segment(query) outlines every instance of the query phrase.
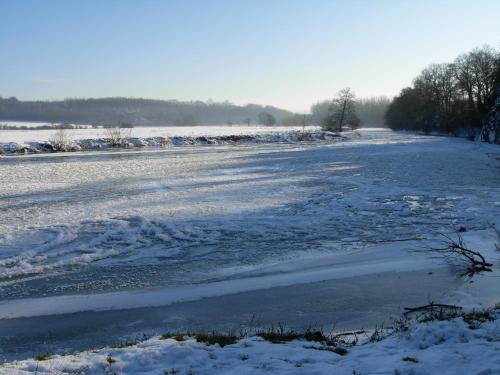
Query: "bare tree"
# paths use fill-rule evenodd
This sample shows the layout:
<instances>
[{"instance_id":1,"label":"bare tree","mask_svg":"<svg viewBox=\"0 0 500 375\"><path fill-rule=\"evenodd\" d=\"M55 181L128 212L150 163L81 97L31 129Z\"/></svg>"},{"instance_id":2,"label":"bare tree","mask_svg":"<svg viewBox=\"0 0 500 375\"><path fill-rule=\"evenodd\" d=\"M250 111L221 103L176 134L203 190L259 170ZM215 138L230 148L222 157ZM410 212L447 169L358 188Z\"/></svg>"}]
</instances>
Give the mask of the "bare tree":
<instances>
[{"instance_id":1,"label":"bare tree","mask_svg":"<svg viewBox=\"0 0 500 375\"><path fill-rule=\"evenodd\" d=\"M489 45L482 48L473 50L470 54L474 70L474 78L476 101L478 110L483 116L487 111L490 103L489 102L494 94L495 82L495 76L497 65L498 54Z\"/></svg>"},{"instance_id":2,"label":"bare tree","mask_svg":"<svg viewBox=\"0 0 500 375\"><path fill-rule=\"evenodd\" d=\"M452 123L455 119L453 115L454 105L461 95L457 83L456 75L452 64L432 64L423 70L419 76L414 81L414 87L425 97L425 105L424 109L426 117L432 122L434 127L440 127L447 131L451 131Z\"/></svg>"},{"instance_id":3,"label":"bare tree","mask_svg":"<svg viewBox=\"0 0 500 375\"><path fill-rule=\"evenodd\" d=\"M346 88L339 91L336 98L331 102L328 110L328 114L321 120L321 125L325 130L332 131L341 132L345 126L347 126L354 130L360 127L361 123L355 112L355 94L350 88Z\"/></svg>"},{"instance_id":4,"label":"bare tree","mask_svg":"<svg viewBox=\"0 0 500 375\"><path fill-rule=\"evenodd\" d=\"M488 46L474 49L470 53L459 56L454 62L453 67L454 73L459 87L467 99L468 107L468 111L472 112L476 112L483 117L491 104L491 100L494 94L495 86L495 75L497 67L498 54L495 50Z\"/></svg>"},{"instance_id":5,"label":"bare tree","mask_svg":"<svg viewBox=\"0 0 500 375\"><path fill-rule=\"evenodd\" d=\"M474 80L473 65L471 60L468 54L463 54L456 58L453 64L453 70L455 77L457 81L457 85L463 92L467 99L467 110L472 113L475 109L475 104L473 92L474 88Z\"/></svg>"}]
</instances>

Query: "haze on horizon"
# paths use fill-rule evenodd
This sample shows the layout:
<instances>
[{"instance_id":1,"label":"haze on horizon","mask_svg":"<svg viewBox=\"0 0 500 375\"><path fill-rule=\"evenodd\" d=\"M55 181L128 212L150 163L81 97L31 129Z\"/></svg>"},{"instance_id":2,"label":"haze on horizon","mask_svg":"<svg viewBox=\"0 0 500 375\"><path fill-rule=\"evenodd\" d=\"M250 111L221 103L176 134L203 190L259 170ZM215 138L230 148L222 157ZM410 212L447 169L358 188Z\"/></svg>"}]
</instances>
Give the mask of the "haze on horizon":
<instances>
[{"instance_id":1,"label":"haze on horizon","mask_svg":"<svg viewBox=\"0 0 500 375\"><path fill-rule=\"evenodd\" d=\"M390 0L364 1L298 1L259 0L250 2L223 0L147 1L90 0L83 2L21 0L0 3L0 44L2 51L0 62L0 95L6 97L15 96L23 100L52 99L117 96L161 99L230 101L237 104L255 103L272 105L294 111L308 111L312 103L332 97L340 88L349 86L361 97L384 95L393 96L410 83L422 68L431 63L451 61L458 55L485 44L500 48L500 3L496 0L452 0L410 2Z\"/></svg>"}]
</instances>

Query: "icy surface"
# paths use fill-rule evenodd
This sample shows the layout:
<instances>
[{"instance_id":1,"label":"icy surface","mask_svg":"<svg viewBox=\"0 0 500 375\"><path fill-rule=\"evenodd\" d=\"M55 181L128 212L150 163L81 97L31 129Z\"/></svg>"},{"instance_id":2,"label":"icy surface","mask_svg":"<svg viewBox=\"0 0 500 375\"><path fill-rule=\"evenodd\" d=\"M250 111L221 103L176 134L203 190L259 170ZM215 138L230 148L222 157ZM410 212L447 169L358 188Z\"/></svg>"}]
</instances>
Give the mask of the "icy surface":
<instances>
[{"instance_id":1,"label":"icy surface","mask_svg":"<svg viewBox=\"0 0 500 375\"><path fill-rule=\"evenodd\" d=\"M500 184L498 150L497 146L468 142L463 140L402 134L383 130L366 130L348 134L349 140L332 144L286 144L180 149L171 150L57 154L0 158L0 298L4 307L14 299L161 287L174 288L228 281L256 275L292 274L308 263L297 262L284 269L272 267L291 260L309 260L326 256L359 253L360 264L367 248L396 241L412 241L463 226L470 231L483 230L497 219L500 208ZM401 251L408 268L415 256ZM384 258L384 247L379 247L380 257Z\"/></svg>"},{"instance_id":2,"label":"icy surface","mask_svg":"<svg viewBox=\"0 0 500 375\"><path fill-rule=\"evenodd\" d=\"M348 352L343 356L325 349L324 345L316 342L296 341L280 344L274 344L255 337L241 340L234 344L223 347L216 345L209 346L186 337L186 341L151 339L135 346L122 349L107 348L64 356L54 355L43 361L28 360L0 365L0 374L10 375L35 374L41 375L58 374L199 374L337 374L341 375L364 374L413 374L417 375L432 374L450 375L461 374L491 375L500 373L500 320L482 323L478 328L471 329L461 318L453 320L414 324L408 331L394 334L380 341L367 343L347 348Z\"/></svg>"}]
</instances>

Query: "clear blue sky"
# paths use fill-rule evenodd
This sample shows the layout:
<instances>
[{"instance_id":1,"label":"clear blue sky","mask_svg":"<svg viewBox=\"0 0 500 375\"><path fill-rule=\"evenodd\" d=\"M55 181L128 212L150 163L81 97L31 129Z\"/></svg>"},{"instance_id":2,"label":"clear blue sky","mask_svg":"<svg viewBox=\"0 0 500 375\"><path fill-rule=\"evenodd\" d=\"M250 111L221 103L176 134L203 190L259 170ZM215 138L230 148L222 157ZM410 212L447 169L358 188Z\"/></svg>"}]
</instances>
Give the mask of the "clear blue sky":
<instances>
[{"instance_id":1,"label":"clear blue sky","mask_svg":"<svg viewBox=\"0 0 500 375\"><path fill-rule=\"evenodd\" d=\"M58 99L73 97L127 96L165 99L230 101L238 104L253 103L270 104L298 111L306 111L313 102L330 97L343 87L350 86L359 96L394 95L429 63L450 61L458 54L487 43L498 49L500 45L500 0L393 0L178 0L32 0L0 0L0 96L16 96L21 99Z\"/></svg>"}]
</instances>

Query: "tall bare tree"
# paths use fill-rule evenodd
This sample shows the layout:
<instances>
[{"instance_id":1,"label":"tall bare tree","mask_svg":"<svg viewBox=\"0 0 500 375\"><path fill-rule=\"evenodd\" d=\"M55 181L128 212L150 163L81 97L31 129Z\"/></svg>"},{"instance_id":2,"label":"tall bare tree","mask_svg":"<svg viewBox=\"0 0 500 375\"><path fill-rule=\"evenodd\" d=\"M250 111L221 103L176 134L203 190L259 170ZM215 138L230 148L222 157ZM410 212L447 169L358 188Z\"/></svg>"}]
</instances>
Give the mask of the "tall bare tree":
<instances>
[{"instance_id":1,"label":"tall bare tree","mask_svg":"<svg viewBox=\"0 0 500 375\"><path fill-rule=\"evenodd\" d=\"M321 121L322 127L326 130L340 132L347 126L353 129L357 129L362 124L356 115L355 108L355 93L349 88L344 88L338 92L337 96L331 101L329 108L328 113Z\"/></svg>"},{"instance_id":2,"label":"tall bare tree","mask_svg":"<svg viewBox=\"0 0 500 375\"><path fill-rule=\"evenodd\" d=\"M460 56L454 61L453 66L454 74L456 78L458 87L462 90L462 94L467 98L467 110L471 113L476 115L472 117L477 121L485 115L492 103L492 99L494 95L495 85L496 62L498 58L498 53L488 45L481 48L477 48L466 54Z\"/></svg>"}]
</instances>

